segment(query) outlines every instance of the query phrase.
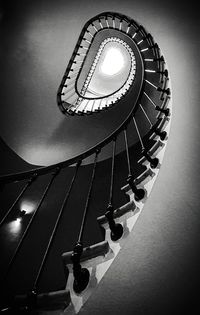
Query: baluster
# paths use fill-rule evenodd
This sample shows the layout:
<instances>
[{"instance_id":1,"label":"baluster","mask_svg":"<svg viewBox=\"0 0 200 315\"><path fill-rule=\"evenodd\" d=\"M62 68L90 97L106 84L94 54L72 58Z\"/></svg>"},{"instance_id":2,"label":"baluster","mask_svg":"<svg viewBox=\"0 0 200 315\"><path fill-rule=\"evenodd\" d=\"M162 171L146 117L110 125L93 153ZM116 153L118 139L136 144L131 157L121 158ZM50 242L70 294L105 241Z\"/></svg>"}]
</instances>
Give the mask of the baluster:
<instances>
[{"instance_id":1,"label":"baluster","mask_svg":"<svg viewBox=\"0 0 200 315\"><path fill-rule=\"evenodd\" d=\"M145 69L145 72L152 73L156 73L156 70L149 69Z\"/></svg>"},{"instance_id":2,"label":"baluster","mask_svg":"<svg viewBox=\"0 0 200 315\"><path fill-rule=\"evenodd\" d=\"M73 72L70 76L66 76L66 80L69 79L75 78L76 79L78 71L75 72L75 70L74 72L72 68L70 71Z\"/></svg>"},{"instance_id":3,"label":"baluster","mask_svg":"<svg viewBox=\"0 0 200 315\"><path fill-rule=\"evenodd\" d=\"M101 110L102 108L102 103L103 99L100 99L99 105L98 106L98 110Z\"/></svg>"},{"instance_id":4,"label":"baluster","mask_svg":"<svg viewBox=\"0 0 200 315\"><path fill-rule=\"evenodd\" d=\"M63 99L63 101L68 100L75 95L76 95L76 93L74 89L74 86L72 86L72 88L65 93L66 98ZM71 90L72 90L72 93L68 94Z\"/></svg>"},{"instance_id":5,"label":"baluster","mask_svg":"<svg viewBox=\"0 0 200 315\"><path fill-rule=\"evenodd\" d=\"M158 57L156 57L155 56L154 61L164 62L164 57L162 56Z\"/></svg>"},{"instance_id":6,"label":"baluster","mask_svg":"<svg viewBox=\"0 0 200 315\"><path fill-rule=\"evenodd\" d=\"M170 114L170 109L169 108L163 109L165 108L161 108L158 106L156 106L155 109L160 112L163 113L167 118Z\"/></svg>"},{"instance_id":7,"label":"baluster","mask_svg":"<svg viewBox=\"0 0 200 315\"><path fill-rule=\"evenodd\" d=\"M108 17L105 18L107 27L110 28L110 26L108 22Z\"/></svg>"},{"instance_id":8,"label":"baluster","mask_svg":"<svg viewBox=\"0 0 200 315\"><path fill-rule=\"evenodd\" d=\"M91 43L92 42L85 38L82 39L85 41L90 45ZM94 36L88 31L88 34L92 37Z\"/></svg>"},{"instance_id":9,"label":"baluster","mask_svg":"<svg viewBox=\"0 0 200 315\"><path fill-rule=\"evenodd\" d=\"M103 28L103 26L100 19L99 18L99 23L102 30Z\"/></svg>"},{"instance_id":10,"label":"baluster","mask_svg":"<svg viewBox=\"0 0 200 315\"><path fill-rule=\"evenodd\" d=\"M170 95L170 89L168 88L164 88L163 86L163 88L158 86L158 87L148 80L146 78L145 81L146 82L156 89L158 92L162 92L163 95L164 93L168 95Z\"/></svg>"},{"instance_id":11,"label":"baluster","mask_svg":"<svg viewBox=\"0 0 200 315\"><path fill-rule=\"evenodd\" d=\"M75 82L71 82L73 83L67 84L66 91L60 94L61 95L66 95L67 96L69 92L73 91L74 90L75 92L74 83Z\"/></svg>"},{"instance_id":12,"label":"baluster","mask_svg":"<svg viewBox=\"0 0 200 315\"><path fill-rule=\"evenodd\" d=\"M143 39L141 39L138 43L137 41L137 45L140 45L143 41Z\"/></svg>"},{"instance_id":13,"label":"baluster","mask_svg":"<svg viewBox=\"0 0 200 315\"><path fill-rule=\"evenodd\" d=\"M166 136L167 136L167 132L165 131L161 131L157 129L157 126L152 124L149 117L148 116L146 112L141 104L139 104L139 105L142 110L142 111L144 114L150 125L151 130L154 132L155 132L155 134L159 136L162 141L165 140Z\"/></svg>"},{"instance_id":14,"label":"baluster","mask_svg":"<svg viewBox=\"0 0 200 315\"><path fill-rule=\"evenodd\" d=\"M144 189L138 189L136 185L134 180L133 173L130 163L130 159L128 145L127 135L127 131L128 130L124 129L124 133L125 143L127 159L128 172L128 176L127 181L134 194L136 202L137 201L139 201L144 198L145 194L145 193Z\"/></svg>"},{"instance_id":15,"label":"baluster","mask_svg":"<svg viewBox=\"0 0 200 315\"><path fill-rule=\"evenodd\" d=\"M153 83L146 79L145 78L145 82L146 82L157 90L157 86L153 84Z\"/></svg>"},{"instance_id":16,"label":"baluster","mask_svg":"<svg viewBox=\"0 0 200 315\"><path fill-rule=\"evenodd\" d=\"M156 168L158 166L159 160L158 158L152 158L149 154L147 149L145 149L141 136L139 132L139 130L135 119L133 116L133 119L137 133L141 144L142 150L142 154L143 154L150 164L151 168Z\"/></svg>"},{"instance_id":17,"label":"baluster","mask_svg":"<svg viewBox=\"0 0 200 315\"><path fill-rule=\"evenodd\" d=\"M126 34L128 34L131 26L131 24L129 24L126 31Z\"/></svg>"},{"instance_id":18,"label":"baluster","mask_svg":"<svg viewBox=\"0 0 200 315\"><path fill-rule=\"evenodd\" d=\"M161 113L165 114L166 117L169 116L170 112L169 108L167 108L165 109L160 107L154 103L154 102L145 91L144 94L155 108L156 110L161 112Z\"/></svg>"},{"instance_id":19,"label":"baluster","mask_svg":"<svg viewBox=\"0 0 200 315\"><path fill-rule=\"evenodd\" d=\"M157 167L159 163L159 159L157 158L152 158L149 154L147 150L148 149L144 149L142 152L143 154L150 164L151 168L153 168L153 169Z\"/></svg>"},{"instance_id":20,"label":"baluster","mask_svg":"<svg viewBox=\"0 0 200 315\"><path fill-rule=\"evenodd\" d=\"M91 107L91 112L95 111L94 110L95 100L93 100L92 109Z\"/></svg>"},{"instance_id":21,"label":"baluster","mask_svg":"<svg viewBox=\"0 0 200 315\"><path fill-rule=\"evenodd\" d=\"M115 30L115 17L112 18L113 25L112 25Z\"/></svg>"},{"instance_id":22,"label":"baluster","mask_svg":"<svg viewBox=\"0 0 200 315\"><path fill-rule=\"evenodd\" d=\"M170 89L171 88L165 88L157 87L157 91L163 93L161 94L165 94L169 96L171 94Z\"/></svg>"},{"instance_id":23,"label":"baluster","mask_svg":"<svg viewBox=\"0 0 200 315\"><path fill-rule=\"evenodd\" d=\"M150 49L147 47L145 48L139 51L144 52Z\"/></svg>"},{"instance_id":24,"label":"baluster","mask_svg":"<svg viewBox=\"0 0 200 315\"><path fill-rule=\"evenodd\" d=\"M95 32L99 32L98 31L95 25L93 23L91 24L95 31Z\"/></svg>"},{"instance_id":25,"label":"baluster","mask_svg":"<svg viewBox=\"0 0 200 315\"><path fill-rule=\"evenodd\" d=\"M79 47L85 50L88 50L90 48L82 45ZM72 62L76 64L77 62L76 61Z\"/></svg>"},{"instance_id":26,"label":"baluster","mask_svg":"<svg viewBox=\"0 0 200 315\"><path fill-rule=\"evenodd\" d=\"M75 105L76 106L75 111L77 113L80 111L78 110L79 108L82 104L83 98L80 98L80 96Z\"/></svg>"},{"instance_id":27,"label":"baluster","mask_svg":"<svg viewBox=\"0 0 200 315\"><path fill-rule=\"evenodd\" d=\"M152 43L149 47L149 48L154 50L158 50L159 48L157 43Z\"/></svg>"},{"instance_id":28,"label":"baluster","mask_svg":"<svg viewBox=\"0 0 200 315\"><path fill-rule=\"evenodd\" d=\"M146 33L145 29L142 30L143 40L147 40L148 44L151 45L151 34L150 33Z\"/></svg>"},{"instance_id":29,"label":"baluster","mask_svg":"<svg viewBox=\"0 0 200 315\"><path fill-rule=\"evenodd\" d=\"M164 80L164 76L166 78L168 78L168 70L166 69L164 69L164 65L161 61L161 63L159 63L160 68L159 69L157 72L159 75L160 73L161 78L160 79L161 84Z\"/></svg>"},{"instance_id":30,"label":"baluster","mask_svg":"<svg viewBox=\"0 0 200 315\"><path fill-rule=\"evenodd\" d=\"M88 54L84 53L77 53L78 56L86 56ZM74 68L75 71L77 68ZM80 69L79 67L78 70Z\"/></svg>"},{"instance_id":31,"label":"baluster","mask_svg":"<svg viewBox=\"0 0 200 315\"><path fill-rule=\"evenodd\" d=\"M83 247L82 243L77 242L73 250L73 252L71 256L71 258L73 265L73 273L74 279L73 288L76 293L81 293L87 286L89 282L90 274L87 268L82 268L81 263L80 265L81 256L83 251Z\"/></svg>"},{"instance_id":32,"label":"baluster","mask_svg":"<svg viewBox=\"0 0 200 315\"><path fill-rule=\"evenodd\" d=\"M59 168L57 168L52 174L52 176L47 186L46 187L44 192L34 213L31 218L20 240L10 261L8 265L7 271L6 272L5 277L7 277L9 271L15 259L15 258L19 251L27 234L30 227L37 213L45 198L53 182L59 171Z\"/></svg>"},{"instance_id":33,"label":"baluster","mask_svg":"<svg viewBox=\"0 0 200 315\"><path fill-rule=\"evenodd\" d=\"M66 84L66 81L64 85L63 83L63 87L67 88L71 85L75 83L75 78L68 77L68 78L70 81L70 82ZM77 62L78 62L78 61L77 60ZM81 60L81 62L82 62L82 61Z\"/></svg>"},{"instance_id":34,"label":"baluster","mask_svg":"<svg viewBox=\"0 0 200 315\"><path fill-rule=\"evenodd\" d=\"M132 39L134 39L137 34L137 32L136 32L132 35Z\"/></svg>"},{"instance_id":35,"label":"baluster","mask_svg":"<svg viewBox=\"0 0 200 315\"><path fill-rule=\"evenodd\" d=\"M122 28L122 21L124 20L120 19L120 23L119 28L120 32Z\"/></svg>"},{"instance_id":36,"label":"baluster","mask_svg":"<svg viewBox=\"0 0 200 315\"><path fill-rule=\"evenodd\" d=\"M157 86L150 81L146 79L145 78L145 82L146 82L157 90L157 91L162 93L160 98L161 100L165 99L163 97L165 93L168 97L171 93L170 88L166 88L166 85L167 79L166 79L164 84L163 87Z\"/></svg>"},{"instance_id":37,"label":"baluster","mask_svg":"<svg viewBox=\"0 0 200 315\"><path fill-rule=\"evenodd\" d=\"M90 202L93 185L94 180L95 176L97 161L100 150L97 150L95 156L94 162L91 179L89 188L88 192L85 206L83 215L80 229L79 233L78 240L73 250L73 252L71 258L73 265L73 273L74 279L73 288L76 293L79 293L83 291L87 286L89 281L90 275L90 274L87 268L82 268L81 264L80 263L81 257L83 250L82 238L86 221L87 216Z\"/></svg>"},{"instance_id":38,"label":"baluster","mask_svg":"<svg viewBox=\"0 0 200 315\"><path fill-rule=\"evenodd\" d=\"M89 30L86 30L86 31L91 37L92 39L94 37Z\"/></svg>"},{"instance_id":39,"label":"baluster","mask_svg":"<svg viewBox=\"0 0 200 315\"><path fill-rule=\"evenodd\" d=\"M88 104L90 100L87 100L85 105L83 109L82 110L83 114L85 111L88 111L86 110L88 105Z\"/></svg>"},{"instance_id":40,"label":"baluster","mask_svg":"<svg viewBox=\"0 0 200 315\"><path fill-rule=\"evenodd\" d=\"M66 191L65 197L63 201L57 218L52 232L44 254L43 258L41 263L36 277L34 283L33 288L31 292L37 293L37 286L39 281L46 262L48 256L55 237L60 221L63 214L69 198L71 192L77 175L79 167L81 164L81 160L76 164L76 168L72 179L69 187Z\"/></svg>"},{"instance_id":41,"label":"baluster","mask_svg":"<svg viewBox=\"0 0 200 315\"><path fill-rule=\"evenodd\" d=\"M22 197L27 189L32 183L36 178L37 176L36 172L28 181L25 186L24 186L22 190L14 202L9 209L5 215L2 219L0 223L0 227L3 224L11 212L12 210L18 202Z\"/></svg>"},{"instance_id":42,"label":"baluster","mask_svg":"<svg viewBox=\"0 0 200 315\"><path fill-rule=\"evenodd\" d=\"M151 62L156 61L154 59L150 58L144 58L144 61L149 62Z\"/></svg>"},{"instance_id":43,"label":"baluster","mask_svg":"<svg viewBox=\"0 0 200 315\"><path fill-rule=\"evenodd\" d=\"M107 219L111 233L111 239L114 241L116 241L122 237L123 233L123 228L121 224L116 224L114 219L113 216L114 212L113 201L113 193L114 175L115 160L116 142L116 138L114 138L113 141L112 161L111 170L110 192L109 197L109 201L105 215Z\"/></svg>"}]
</instances>

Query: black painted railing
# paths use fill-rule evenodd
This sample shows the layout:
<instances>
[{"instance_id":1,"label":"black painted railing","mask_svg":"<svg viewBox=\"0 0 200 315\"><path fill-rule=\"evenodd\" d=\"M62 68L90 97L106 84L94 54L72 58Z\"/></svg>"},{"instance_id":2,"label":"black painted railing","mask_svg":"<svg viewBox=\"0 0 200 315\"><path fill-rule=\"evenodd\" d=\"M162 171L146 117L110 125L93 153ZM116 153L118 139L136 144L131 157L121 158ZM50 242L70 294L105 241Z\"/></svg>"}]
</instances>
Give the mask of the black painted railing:
<instances>
[{"instance_id":1,"label":"black painted railing","mask_svg":"<svg viewBox=\"0 0 200 315\"><path fill-rule=\"evenodd\" d=\"M49 175L50 177L42 194L38 199L37 207L28 222L9 259L5 269L2 272L4 284L8 282L9 275L19 253L42 206L48 207L48 199L50 191L56 183L57 178L66 170L74 170L69 186L65 189L64 196L49 238L44 250L34 278L31 283L28 294L28 299L26 303L33 309L38 295L40 281L57 235L63 216L66 212L73 188L77 182L80 169L84 168L83 163L88 157L94 155L90 177L81 219L77 220L80 225L78 236L71 245L72 252L71 261L73 266L74 284L74 291L80 294L86 287L90 278L89 271L81 266L81 259L85 246L83 236L89 215L91 199L97 192L93 189L94 183L98 182L97 172L99 165L98 158L105 147L112 145L112 153L110 159L109 179L110 183L105 201L107 205L103 213L108 223L113 241L117 241L123 236L123 226L115 221L114 188L118 175L118 171L115 162L117 156L116 151L118 139L122 136L124 145L123 158L126 164L126 172L123 176L124 182L128 184L134 195L134 199L138 202L145 197L145 189L137 186L139 176L145 178L145 172L141 166L143 160L149 163L147 168L155 169L159 164L159 159L152 155L153 147L166 139L167 135L163 129L164 121L169 120L170 111L167 106L170 98L170 91L168 87L168 72L165 67L165 60L153 38L144 28L131 19L121 14L106 12L95 17L85 24L78 41L58 91L58 105L65 114L69 109L62 100L62 90L70 79L70 89L75 90L75 81L83 66L89 48L98 32L107 29L111 32L116 30L124 35L124 40L131 40L141 59L143 71L139 94L125 120L108 136L91 148L75 157L47 167L42 167L25 172L0 176L0 185L5 188L11 183L25 182L22 190L1 218L0 223L0 230L4 228L8 223L19 201L23 200L25 193L44 175ZM8 303L13 302L8 293L2 306L6 308ZM129 143L129 132L135 135L135 140ZM84 57L77 68L77 57ZM87 100L93 102L90 108L95 109L94 100ZM10 294L12 298L19 292L15 291ZM83 48L85 43L89 44L87 49ZM125 101L127 94L123 94L123 101ZM70 249L62 248L64 253ZM23 217L23 221L27 213L22 213ZM90 112L86 108L82 112ZM118 101L122 101L121 95ZM84 54L79 52L84 50ZM131 88L128 93L132 93Z\"/></svg>"}]
</instances>

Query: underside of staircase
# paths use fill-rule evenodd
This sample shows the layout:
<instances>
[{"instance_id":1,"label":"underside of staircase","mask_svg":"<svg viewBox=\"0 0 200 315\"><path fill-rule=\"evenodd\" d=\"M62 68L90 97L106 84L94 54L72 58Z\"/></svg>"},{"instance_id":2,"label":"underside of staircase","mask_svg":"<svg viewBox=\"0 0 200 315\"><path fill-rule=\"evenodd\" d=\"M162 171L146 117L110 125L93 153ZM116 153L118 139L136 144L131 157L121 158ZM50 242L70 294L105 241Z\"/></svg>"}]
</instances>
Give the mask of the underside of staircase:
<instances>
[{"instance_id":1,"label":"underside of staircase","mask_svg":"<svg viewBox=\"0 0 200 315\"><path fill-rule=\"evenodd\" d=\"M66 117L75 118L75 125L84 120L91 124L98 119L102 130L106 120L108 127L88 149L65 161L45 167L40 167L22 172L0 176L1 197L0 230L1 262L1 281L4 285L4 289L1 309L10 314L14 314L18 311L24 312L49 311L78 312L99 282L125 242L135 223L150 193L162 163L169 132L171 112L171 96L169 78L165 60L158 45L145 28L132 19L119 13L105 12L89 20L84 26L58 89L57 97L58 107ZM108 95L100 96L88 90L102 48L101 43L107 39L111 42L129 46L135 57L129 75L121 88ZM109 119L114 122L109 126ZM88 131L88 137L92 136Z\"/></svg>"}]
</instances>

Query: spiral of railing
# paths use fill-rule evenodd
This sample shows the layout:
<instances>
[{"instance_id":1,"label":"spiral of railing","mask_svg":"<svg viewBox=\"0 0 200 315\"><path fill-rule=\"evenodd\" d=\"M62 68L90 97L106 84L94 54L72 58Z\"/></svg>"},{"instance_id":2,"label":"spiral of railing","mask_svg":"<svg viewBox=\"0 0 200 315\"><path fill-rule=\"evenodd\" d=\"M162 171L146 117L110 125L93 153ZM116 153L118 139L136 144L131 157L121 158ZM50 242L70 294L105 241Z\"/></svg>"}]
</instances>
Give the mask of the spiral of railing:
<instances>
[{"instance_id":1,"label":"spiral of railing","mask_svg":"<svg viewBox=\"0 0 200 315\"><path fill-rule=\"evenodd\" d=\"M1 176L0 183L8 202L9 196L9 185L21 185L21 190L7 209L3 209L0 220L0 232L1 244L5 245L6 228L13 218L22 220L26 219L26 210L17 212L16 208L23 199L27 192L32 190L44 178L45 185L41 186L42 194L39 194L37 206L27 222L24 229L6 257L5 263L2 267L2 280L7 290L1 308L5 311L20 309L36 309L48 304L48 300L59 301L66 307L69 302L69 297L66 292L61 290L59 295L49 293L45 300L44 293L40 288L40 281L47 271L52 250L59 239L59 229L69 208L76 207L79 201L80 216L75 219L76 230L72 233L73 242L67 249L64 243L61 249L65 276L65 280L68 281L69 273L68 265L72 265L73 283L74 294L81 294L87 287L91 276L88 268L82 267L82 262L89 258L108 253L109 245L104 233L97 241L85 242L85 232L88 227L91 213L90 208L96 209L104 204L104 209L97 210L98 223L107 222L110 230L111 241L116 242L123 237L124 226L115 219L129 210L129 206L122 207L125 199L116 200L117 192L125 183L132 192L135 199L131 202L138 203L146 197L144 182L148 177L152 178L155 169L159 167L160 162L157 154L167 138L165 127L169 120L170 112L168 105L170 98L169 80L165 60L153 38L142 26L126 16L118 13L106 12L96 16L86 23L81 33L59 88L57 96L58 105L64 114L87 114L110 107L111 98L113 104L125 100L127 93L133 93L131 89L122 90L113 98L114 93L104 98L104 104L98 99L84 99L85 92L80 96L77 92L76 82L82 70L89 50L97 34L108 29L110 36L116 36L116 30L131 41L136 48L141 59L142 66L141 81L138 94L135 98L133 105L125 120L108 136L87 151L65 161L46 167L42 167L29 171ZM48 200L59 179L65 173L69 175L68 185L64 187L59 209L53 223L50 234L43 249L28 286L21 288L20 284L12 284L13 273L17 271L18 257L28 239L32 227L43 207L48 208ZM83 162L94 154L94 161L88 167L87 180L80 180L81 176L85 176ZM112 146L110 159L98 162L99 157L106 146ZM120 154L116 153L117 142L122 139L124 148ZM134 134L136 139L134 143L129 142L129 134ZM105 179L97 173L102 171L102 164L106 172ZM99 190L97 190L98 175L101 181ZM86 102L80 107L80 97ZM118 173L118 167L119 163L124 165ZM71 92L75 95L73 103L71 97ZM76 195L71 198L74 190ZM98 204L93 206L96 199Z\"/></svg>"}]
</instances>

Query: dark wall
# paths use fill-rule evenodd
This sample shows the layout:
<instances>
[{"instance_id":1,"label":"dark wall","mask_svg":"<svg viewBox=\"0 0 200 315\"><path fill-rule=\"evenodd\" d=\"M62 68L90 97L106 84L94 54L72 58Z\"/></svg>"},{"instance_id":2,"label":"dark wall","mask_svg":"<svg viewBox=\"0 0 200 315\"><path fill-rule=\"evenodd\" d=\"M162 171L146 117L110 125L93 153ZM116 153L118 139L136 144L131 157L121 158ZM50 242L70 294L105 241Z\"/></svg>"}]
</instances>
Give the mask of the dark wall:
<instances>
[{"instance_id":1,"label":"dark wall","mask_svg":"<svg viewBox=\"0 0 200 315\"><path fill-rule=\"evenodd\" d=\"M32 165L28 163L18 156L0 137L0 175L12 174L13 173L27 171L33 169L38 167L36 165Z\"/></svg>"}]
</instances>

